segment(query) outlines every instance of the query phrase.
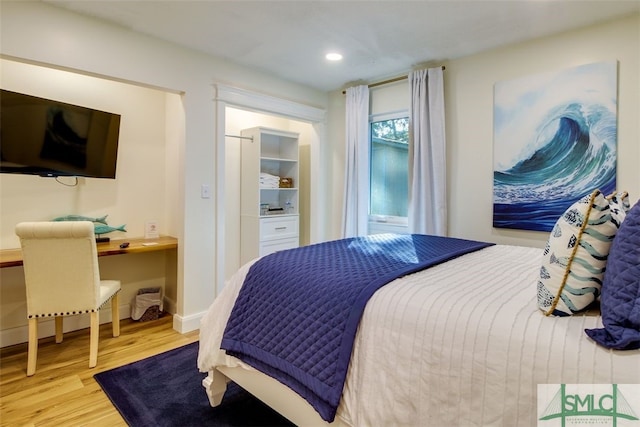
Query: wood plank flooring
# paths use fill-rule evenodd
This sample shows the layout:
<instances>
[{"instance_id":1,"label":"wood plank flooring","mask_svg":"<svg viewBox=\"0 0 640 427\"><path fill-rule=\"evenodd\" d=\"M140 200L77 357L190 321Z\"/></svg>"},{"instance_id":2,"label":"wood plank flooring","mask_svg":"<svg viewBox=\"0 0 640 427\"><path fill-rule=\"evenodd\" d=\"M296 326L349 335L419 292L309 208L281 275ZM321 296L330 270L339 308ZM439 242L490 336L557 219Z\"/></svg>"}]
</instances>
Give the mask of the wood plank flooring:
<instances>
[{"instance_id":1,"label":"wood plank flooring","mask_svg":"<svg viewBox=\"0 0 640 427\"><path fill-rule=\"evenodd\" d=\"M63 343L56 344L53 336L39 341L37 368L34 376L26 378L27 356L27 343L0 349L0 426L126 426L125 422L94 379L94 374L120 366L194 342L198 340L198 330L183 335L172 329L172 315L166 314L157 320L142 322L137 322L127 319L121 321L121 336L113 339L110 322L101 326L97 367L89 369L89 329L65 333Z\"/></svg>"}]
</instances>

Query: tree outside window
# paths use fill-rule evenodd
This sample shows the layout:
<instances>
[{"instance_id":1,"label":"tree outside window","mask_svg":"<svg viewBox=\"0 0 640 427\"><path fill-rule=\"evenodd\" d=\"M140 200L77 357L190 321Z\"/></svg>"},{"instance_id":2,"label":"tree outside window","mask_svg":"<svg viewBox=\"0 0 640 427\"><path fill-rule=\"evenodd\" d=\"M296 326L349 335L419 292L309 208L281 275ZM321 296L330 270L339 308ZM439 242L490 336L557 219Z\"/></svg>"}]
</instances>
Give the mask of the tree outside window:
<instances>
[{"instance_id":1,"label":"tree outside window","mask_svg":"<svg viewBox=\"0 0 640 427\"><path fill-rule=\"evenodd\" d=\"M370 215L389 217L407 217L408 213L408 143L409 121L408 116L380 121L370 123Z\"/></svg>"}]
</instances>

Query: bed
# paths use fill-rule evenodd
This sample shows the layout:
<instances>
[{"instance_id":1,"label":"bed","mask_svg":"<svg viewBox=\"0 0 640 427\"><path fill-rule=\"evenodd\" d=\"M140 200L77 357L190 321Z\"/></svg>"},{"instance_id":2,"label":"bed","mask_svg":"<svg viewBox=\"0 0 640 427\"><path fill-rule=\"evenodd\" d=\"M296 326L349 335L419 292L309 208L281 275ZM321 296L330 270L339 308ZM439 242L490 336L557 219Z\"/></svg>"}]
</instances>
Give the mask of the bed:
<instances>
[{"instance_id":1,"label":"bed","mask_svg":"<svg viewBox=\"0 0 640 427\"><path fill-rule=\"evenodd\" d=\"M539 384L640 384L640 350L614 350L598 345L585 334L585 329L604 328L599 308L591 308L567 317L545 316L536 303L536 282L540 274L542 249L507 245L491 245L395 279L376 291L366 304L355 336L347 374L335 418L327 421L300 395L273 378L220 349L227 323L247 275L255 261L246 264L229 281L201 321L199 369L210 374L202 381L213 407L219 404L229 381L234 381L272 407L297 425L368 426L468 426L535 426L540 418L537 395Z\"/></svg>"}]
</instances>

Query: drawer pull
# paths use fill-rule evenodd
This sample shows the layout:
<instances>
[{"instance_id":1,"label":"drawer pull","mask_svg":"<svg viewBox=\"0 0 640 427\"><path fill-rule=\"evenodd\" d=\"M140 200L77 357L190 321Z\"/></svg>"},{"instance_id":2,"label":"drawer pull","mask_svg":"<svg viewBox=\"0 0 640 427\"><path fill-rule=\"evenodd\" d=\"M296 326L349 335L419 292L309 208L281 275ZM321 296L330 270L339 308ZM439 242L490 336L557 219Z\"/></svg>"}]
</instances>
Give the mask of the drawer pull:
<instances>
[{"instance_id":1,"label":"drawer pull","mask_svg":"<svg viewBox=\"0 0 640 427\"><path fill-rule=\"evenodd\" d=\"M283 226L279 227L275 227L275 230L286 230L287 228L286 226Z\"/></svg>"}]
</instances>

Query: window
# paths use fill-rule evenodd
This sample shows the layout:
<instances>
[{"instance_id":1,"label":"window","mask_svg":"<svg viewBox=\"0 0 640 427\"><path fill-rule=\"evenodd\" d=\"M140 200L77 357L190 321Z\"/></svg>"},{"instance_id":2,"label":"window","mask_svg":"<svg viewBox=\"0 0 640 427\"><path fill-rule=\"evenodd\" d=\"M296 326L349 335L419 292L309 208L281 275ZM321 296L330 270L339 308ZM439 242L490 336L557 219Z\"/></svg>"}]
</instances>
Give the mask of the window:
<instances>
[{"instance_id":1,"label":"window","mask_svg":"<svg viewBox=\"0 0 640 427\"><path fill-rule=\"evenodd\" d=\"M400 116L377 121L371 120L370 128L370 221L378 221L403 224L407 224L408 206L408 142L409 120L406 116Z\"/></svg>"}]
</instances>

